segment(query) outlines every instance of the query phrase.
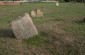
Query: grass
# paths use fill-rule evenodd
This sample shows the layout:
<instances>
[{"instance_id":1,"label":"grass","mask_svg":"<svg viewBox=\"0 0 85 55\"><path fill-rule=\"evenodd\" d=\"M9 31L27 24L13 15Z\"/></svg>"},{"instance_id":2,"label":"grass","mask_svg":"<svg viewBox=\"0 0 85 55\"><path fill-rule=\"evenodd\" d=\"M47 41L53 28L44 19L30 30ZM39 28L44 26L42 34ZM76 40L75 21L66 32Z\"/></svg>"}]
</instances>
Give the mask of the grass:
<instances>
[{"instance_id":1,"label":"grass","mask_svg":"<svg viewBox=\"0 0 85 55\"><path fill-rule=\"evenodd\" d=\"M44 43L44 41L41 35L38 35L31 38L27 39L24 39L25 42L30 45L41 46L42 43Z\"/></svg>"},{"instance_id":2,"label":"grass","mask_svg":"<svg viewBox=\"0 0 85 55\"><path fill-rule=\"evenodd\" d=\"M84 46L85 42L85 22L84 24L83 19L85 16L85 4L83 3L77 3L79 4L71 3L60 3L60 6L56 7L55 4L56 3L23 3L19 5L15 5L11 6L9 5L1 6L0 4L0 55L17 55L15 54L19 55L23 54L24 55L85 55L85 44ZM33 21L39 33L39 35L33 37L28 39L26 39L22 41L17 40L15 39L13 34L11 28L10 22L15 19L17 19L17 17L23 15L25 13L30 13L30 11L34 9L37 9L40 8L43 10L44 14L44 16L39 18L35 17L37 18L32 18Z\"/></svg>"}]
</instances>

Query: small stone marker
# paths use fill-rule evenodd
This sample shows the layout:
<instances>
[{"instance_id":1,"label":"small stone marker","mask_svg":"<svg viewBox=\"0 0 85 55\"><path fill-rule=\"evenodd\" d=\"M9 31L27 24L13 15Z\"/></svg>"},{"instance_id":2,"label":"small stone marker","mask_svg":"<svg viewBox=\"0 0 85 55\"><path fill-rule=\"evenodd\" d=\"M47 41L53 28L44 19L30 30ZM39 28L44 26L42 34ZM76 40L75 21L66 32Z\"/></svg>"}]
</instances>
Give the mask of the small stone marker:
<instances>
[{"instance_id":1,"label":"small stone marker","mask_svg":"<svg viewBox=\"0 0 85 55\"><path fill-rule=\"evenodd\" d=\"M57 0L56 5L57 6L59 6L59 2Z\"/></svg>"},{"instance_id":2,"label":"small stone marker","mask_svg":"<svg viewBox=\"0 0 85 55\"><path fill-rule=\"evenodd\" d=\"M37 17L42 17L43 16L43 12L39 9L37 9Z\"/></svg>"},{"instance_id":3,"label":"small stone marker","mask_svg":"<svg viewBox=\"0 0 85 55\"><path fill-rule=\"evenodd\" d=\"M38 33L32 21L30 16L28 16L30 15L26 13L25 16L24 16L17 20L12 21L11 26L12 24L12 29L14 34L17 39L26 39L30 37L32 37L38 34Z\"/></svg>"},{"instance_id":4,"label":"small stone marker","mask_svg":"<svg viewBox=\"0 0 85 55\"><path fill-rule=\"evenodd\" d=\"M33 17L36 17L37 15L36 11L32 10L31 13L32 18Z\"/></svg>"}]
</instances>

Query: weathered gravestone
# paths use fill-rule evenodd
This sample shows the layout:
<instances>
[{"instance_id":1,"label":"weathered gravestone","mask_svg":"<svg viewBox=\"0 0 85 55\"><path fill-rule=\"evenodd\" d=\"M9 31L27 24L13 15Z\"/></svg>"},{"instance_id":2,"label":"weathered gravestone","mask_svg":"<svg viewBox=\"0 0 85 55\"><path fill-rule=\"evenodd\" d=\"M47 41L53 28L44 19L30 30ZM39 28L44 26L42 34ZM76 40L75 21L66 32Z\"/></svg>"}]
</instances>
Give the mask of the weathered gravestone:
<instances>
[{"instance_id":1,"label":"weathered gravestone","mask_svg":"<svg viewBox=\"0 0 85 55\"><path fill-rule=\"evenodd\" d=\"M36 17L37 15L36 11L34 10L32 10L31 13L31 17Z\"/></svg>"},{"instance_id":2,"label":"weathered gravestone","mask_svg":"<svg viewBox=\"0 0 85 55\"><path fill-rule=\"evenodd\" d=\"M37 17L42 17L43 15L43 11L42 13L41 9L37 9Z\"/></svg>"},{"instance_id":3,"label":"weathered gravestone","mask_svg":"<svg viewBox=\"0 0 85 55\"><path fill-rule=\"evenodd\" d=\"M12 29L16 38L19 39L25 39L33 36L38 34L38 33L32 21L30 16L28 16L30 15L26 13L25 16L24 16L17 20L12 21L11 26L12 24Z\"/></svg>"}]
</instances>

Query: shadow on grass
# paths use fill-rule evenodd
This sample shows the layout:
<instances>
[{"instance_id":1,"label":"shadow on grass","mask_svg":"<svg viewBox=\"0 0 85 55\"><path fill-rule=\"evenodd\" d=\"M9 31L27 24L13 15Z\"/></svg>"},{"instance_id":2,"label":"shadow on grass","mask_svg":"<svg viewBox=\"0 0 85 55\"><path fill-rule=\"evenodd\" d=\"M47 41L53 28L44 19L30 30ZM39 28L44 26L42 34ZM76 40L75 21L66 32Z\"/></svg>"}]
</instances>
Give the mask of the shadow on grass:
<instances>
[{"instance_id":1,"label":"shadow on grass","mask_svg":"<svg viewBox=\"0 0 85 55\"><path fill-rule=\"evenodd\" d=\"M85 21L80 21L82 20L78 21L75 21L75 23L80 24L85 24Z\"/></svg>"},{"instance_id":2,"label":"shadow on grass","mask_svg":"<svg viewBox=\"0 0 85 55\"><path fill-rule=\"evenodd\" d=\"M14 34L13 34L12 30L8 29L0 29L0 38L15 38Z\"/></svg>"}]
</instances>

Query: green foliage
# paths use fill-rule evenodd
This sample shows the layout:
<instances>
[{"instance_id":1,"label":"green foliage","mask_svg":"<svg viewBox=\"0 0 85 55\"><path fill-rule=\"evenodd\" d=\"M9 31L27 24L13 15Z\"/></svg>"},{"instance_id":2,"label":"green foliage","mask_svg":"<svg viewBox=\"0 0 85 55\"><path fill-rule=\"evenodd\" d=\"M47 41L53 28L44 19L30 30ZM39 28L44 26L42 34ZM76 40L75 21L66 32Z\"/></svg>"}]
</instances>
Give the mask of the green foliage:
<instances>
[{"instance_id":1,"label":"green foliage","mask_svg":"<svg viewBox=\"0 0 85 55\"><path fill-rule=\"evenodd\" d=\"M66 2L70 2L70 0L63 0Z\"/></svg>"},{"instance_id":2,"label":"green foliage","mask_svg":"<svg viewBox=\"0 0 85 55\"><path fill-rule=\"evenodd\" d=\"M64 0L59 0L59 2L64 3L66 1Z\"/></svg>"},{"instance_id":3,"label":"green foliage","mask_svg":"<svg viewBox=\"0 0 85 55\"><path fill-rule=\"evenodd\" d=\"M37 46L41 46L44 42L43 37L42 35L36 35L38 36L33 36L33 37L28 39L24 39L24 41L25 41L27 45Z\"/></svg>"}]
</instances>

